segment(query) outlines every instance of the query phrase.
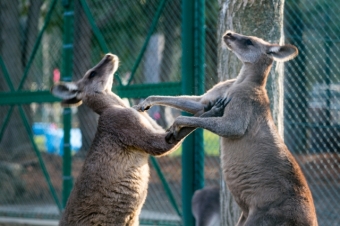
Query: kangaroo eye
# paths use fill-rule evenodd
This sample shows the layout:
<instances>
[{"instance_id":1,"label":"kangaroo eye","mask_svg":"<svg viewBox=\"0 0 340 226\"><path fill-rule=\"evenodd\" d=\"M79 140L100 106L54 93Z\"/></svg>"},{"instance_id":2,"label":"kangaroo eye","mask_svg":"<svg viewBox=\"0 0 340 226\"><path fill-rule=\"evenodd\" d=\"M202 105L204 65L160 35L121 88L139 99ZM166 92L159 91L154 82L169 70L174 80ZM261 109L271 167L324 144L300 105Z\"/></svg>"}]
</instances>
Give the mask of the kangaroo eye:
<instances>
[{"instance_id":1,"label":"kangaroo eye","mask_svg":"<svg viewBox=\"0 0 340 226\"><path fill-rule=\"evenodd\" d=\"M247 39L245 43L245 44L249 46L249 45L253 45L252 41L249 39Z\"/></svg>"},{"instance_id":2,"label":"kangaroo eye","mask_svg":"<svg viewBox=\"0 0 340 226\"><path fill-rule=\"evenodd\" d=\"M94 71L92 71L88 77L90 79L91 79L96 76L96 72Z\"/></svg>"}]
</instances>

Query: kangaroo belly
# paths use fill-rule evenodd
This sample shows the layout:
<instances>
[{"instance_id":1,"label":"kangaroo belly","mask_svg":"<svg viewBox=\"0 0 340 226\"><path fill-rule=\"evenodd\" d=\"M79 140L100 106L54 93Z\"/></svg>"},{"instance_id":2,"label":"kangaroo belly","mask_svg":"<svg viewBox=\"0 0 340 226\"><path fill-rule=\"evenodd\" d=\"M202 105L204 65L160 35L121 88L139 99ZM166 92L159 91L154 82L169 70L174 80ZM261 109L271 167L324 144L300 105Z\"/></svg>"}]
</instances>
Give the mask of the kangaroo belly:
<instances>
[{"instance_id":1,"label":"kangaroo belly","mask_svg":"<svg viewBox=\"0 0 340 226\"><path fill-rule=\"evenodd\" d=\"M311 198L310 192L306 181L299 167L294 159L284 145L274 145L268 146L255 143L245 142L241 143L224 139L221 150L223 175L229 189L242 209L247 210L250 208L267 208L273 205L279 205L285 201L290 199L295 200L302 200ZM304 205L303 202L297 201L296 205Z\"/></svg>"},{"instance_id":2,"label":"kangaroo belly","mask_svg":"<svg viewBox=\"0 0 340 226\"><path fill-rule=\"evenodd\" d=\"M138 217L141 209L146 197L147 193L149 170L148 164L144 164L137 167L133 167L127 168L127 171L123 173L117 173L104 170L106 166L103 166L99 174L95 174L87 172L82 172L75 185L68 202L65 212L68 214L64 216L62 221L68 223L65 225L91 225L95 224L108 225L115 221L115 225L138 225Z\"/></svg>"}]
</instances>

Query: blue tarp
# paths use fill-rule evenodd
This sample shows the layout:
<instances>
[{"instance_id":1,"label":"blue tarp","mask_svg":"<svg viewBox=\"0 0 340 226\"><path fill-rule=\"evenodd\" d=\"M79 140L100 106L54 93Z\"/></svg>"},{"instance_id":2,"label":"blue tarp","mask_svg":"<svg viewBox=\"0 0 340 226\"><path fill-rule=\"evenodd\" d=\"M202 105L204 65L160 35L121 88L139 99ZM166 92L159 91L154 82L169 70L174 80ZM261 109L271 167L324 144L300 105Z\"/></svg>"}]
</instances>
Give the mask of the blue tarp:
<instances>
[{"instance_id":1,"label":"blue tarp","mask_svg":"<svg viewBox=\"0 0 340 226\"><path fill-rule=\"evenodd\" d=\"M44 136L45 138L45 147L47 152L52 154L56 154L62 156L63 154L63 133L64 135L63 129L57 127L55 124L51 123L45 123L37 122L39 123L34 123L32 127L34 135L40 136ZM71 131L70 144L71 142L71 149L74 153L78 152L82 145L82 137L81 132L79 128L72 128Z\"/></svg>"}]
</instances>

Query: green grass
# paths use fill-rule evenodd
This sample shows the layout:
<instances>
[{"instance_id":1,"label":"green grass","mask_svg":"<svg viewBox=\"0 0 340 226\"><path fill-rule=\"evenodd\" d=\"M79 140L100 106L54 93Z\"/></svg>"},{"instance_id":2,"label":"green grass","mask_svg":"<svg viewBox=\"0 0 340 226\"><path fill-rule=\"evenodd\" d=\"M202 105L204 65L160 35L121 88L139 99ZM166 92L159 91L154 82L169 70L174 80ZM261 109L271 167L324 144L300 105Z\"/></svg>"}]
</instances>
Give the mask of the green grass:
<instances>
[{"instance_id":1,"label":"green grass","mask_svg":"<svg viewBox=\"0 0 340 226\"><path fill-rule=\"evenodd\" d=\"M219 139L218 135L206 130L203 130L204 146L205 155L214 156L219 156ZM182 150L182 144L176 151L170 154L170 156L176 157L181 156Z\"/></svg>"}]
</instances>

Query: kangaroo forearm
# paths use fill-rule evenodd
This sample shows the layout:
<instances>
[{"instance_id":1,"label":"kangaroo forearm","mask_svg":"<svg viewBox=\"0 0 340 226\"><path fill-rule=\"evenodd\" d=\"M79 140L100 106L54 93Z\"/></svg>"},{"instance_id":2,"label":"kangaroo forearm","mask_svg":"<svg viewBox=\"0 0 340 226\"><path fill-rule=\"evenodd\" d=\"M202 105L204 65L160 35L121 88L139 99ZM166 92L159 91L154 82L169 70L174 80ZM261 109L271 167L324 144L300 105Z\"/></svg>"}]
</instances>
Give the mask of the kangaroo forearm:
<instances>
[{"instance_id":1,"label":"kangaroo forearm","mask_svg":"<svg viewBox=\"0 0 340 226\"><path fill-rule=\"evenodd\" d=\"M204 108L204 105L199 102L201 98L202 97L196 96L182 96L176 97L156 96L151 96L145 101L148 101L151 106L158 105L167 106L175 108L184 111L194 114Z\"/></svg>"},{"instance_id":2,"label":"kangaroo forearm","mask_svg":"<svg viewBox=\"0 0 340 226\"><path fill-rule=\"evenodd\" d=\"M163 134L156 134L150 135L152 134L146 135L150 137L147 139L141 139L137 141L130 145L142 150L148 154L154 156L160 156L171 153L172 152L178 148L180 144L179 140L171 144L167 143L165 139L166 133L161 133Z\"/></svg>"},{"instance_id":3,"label":"kangaroo forearm","mask_svg":"<svg viewBox=\"0 0 340 226\"><path fill-rule=\"evenodd\" d=\"M184 127L182 128L181 128L177 135L177 140L179 140L185 138L187 136L197 128L195 127ZM204 112L204 110L198 112L193 116L196 117L206 118L209 117L214 117L214 112L210 111L208 112Z\"/></svg>"},{"instance_id":4,"label":"kangaroo forearm","mask_svg":"<svg viewBox=\"0 0 340 226\"><path fill-rule=\"evenodd\" d=\"M192 127L197 128L197 127L205 129L210 131L220 136L225 137L235 137L242 136L245 132L245 128L242 127L244 126L238 126L237 123L226 120L224 117L212 117L208 118L194 117L185 117L181 116L176 119L175 123L177 126L184 127Z\"/></svg>"},{"instance_id":5,"label":"kangaroo forearm","mask_svg":"<svg viewBox=\"0 0 340 226\"><path fill-rule=\"evenodd\" d=\"M155 121L149 116L147 112L140 112L140 114L142 114L145 118L156 131L164 131L164 129Z\"/></svg>"},{"instance_id":6,"label":"kangaroo forearm","mask_svg":"<svg viewBox=\"0 0 340 226\"><path fill-rule=\"evenodd\" d=\"M195 130L196 130L196 127L183 127L185 128L181 128L176 138L178 139L176 140L180 140L183 139Z\"/></svg>"},{"instance_id":7,"label":"kangaroo forearm","mask_svg":"<svg viewBox=\"0 0 340 226\"><path fill-rule=\"evenodd\" d=\"M176 150L180 145L181 142L175 142L172 144L166 143L165 141L165 137L163 137L163 139L164 145L162 145L159 147L153 146L149 148L151 149L145 149L147 150L147 154L158 157L161 156L169 154Z\"/></svg>"}]
</instances>

